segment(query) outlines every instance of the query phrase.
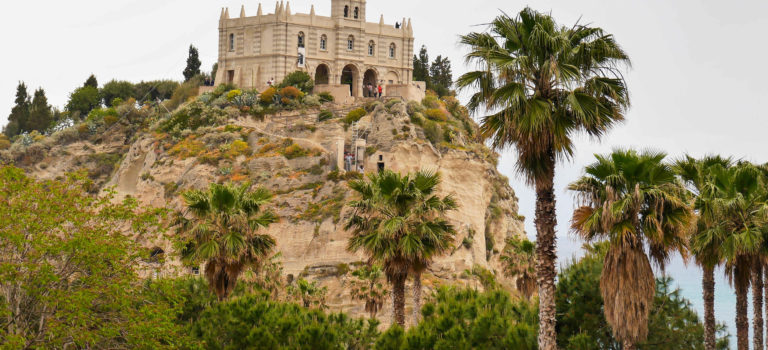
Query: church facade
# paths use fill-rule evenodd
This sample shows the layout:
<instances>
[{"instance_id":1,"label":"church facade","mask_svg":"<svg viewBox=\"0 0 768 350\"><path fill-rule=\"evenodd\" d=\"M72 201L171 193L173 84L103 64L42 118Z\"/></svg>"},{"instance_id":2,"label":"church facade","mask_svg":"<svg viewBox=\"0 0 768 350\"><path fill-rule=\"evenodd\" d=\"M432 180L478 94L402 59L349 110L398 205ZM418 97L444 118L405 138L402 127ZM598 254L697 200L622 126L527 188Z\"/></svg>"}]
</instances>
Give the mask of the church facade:
<instances>
[{"instance_id":1,"label":"church facade","mask_svg":"<svg viewBox=\"0 0 768 350\"><path fill-rule=\"evenodd\" d=\"M287 74L299 70L308 72L315 79L316 91L327 91L352 97L368 96L368 85L376 86L381 85L388 91L385 95L418 95L423 89L424 83L412 81L413 70L412 63L414 41L412 25L409 18L391 25L385 24L383 15L377 24L366 22L366 0L331 0L332 9L330 17L316 15L313 5L309 14L291 13L290 3L277 2L274 13L264 14L260 3L255 16L246 16L244 6L238 17L230 18L228 9L223 9L219 23L219 49L218 70L215 79L216 84L231 83L243 88L265 89L270 81L280 82Z\"/></svg>"}]
</instances>

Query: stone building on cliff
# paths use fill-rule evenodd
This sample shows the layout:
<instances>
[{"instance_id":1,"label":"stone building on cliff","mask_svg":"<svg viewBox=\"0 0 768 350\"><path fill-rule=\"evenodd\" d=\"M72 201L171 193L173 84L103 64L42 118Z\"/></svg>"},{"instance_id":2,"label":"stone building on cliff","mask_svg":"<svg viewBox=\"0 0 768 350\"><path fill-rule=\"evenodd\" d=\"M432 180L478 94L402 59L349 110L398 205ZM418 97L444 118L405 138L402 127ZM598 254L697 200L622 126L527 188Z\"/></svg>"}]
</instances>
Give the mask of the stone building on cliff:
<instances>
[{"instance_id":1,"label":"stone building on cliff","mask_svg":"<svg viewBox=\"0 0 768 350\"><path fill-rule=\"evenodd\" d=\"M420 99L424 95L425 83L414 82L412 62L414 41L412 25L410 19L390 25L385 24L383 14L378 23L366 22L366 0L331 0L331 17L316 15L313 5L309 14L291 13L290 3L277 2L274 13L264 15L260 3L256 15L247 17L243 5L239 17L230 18L229 9L223 9L219 23L219 49L218 70L215 79L216 84L231 83L243 88L265 89L269 80L279 82L286 75L297 70L306 71L315 79L316 92L329 91L340 100L351 97L368 97L367 84L383 86L385 96L400 96L406 99Z\"/></svg>"}]
</instances>

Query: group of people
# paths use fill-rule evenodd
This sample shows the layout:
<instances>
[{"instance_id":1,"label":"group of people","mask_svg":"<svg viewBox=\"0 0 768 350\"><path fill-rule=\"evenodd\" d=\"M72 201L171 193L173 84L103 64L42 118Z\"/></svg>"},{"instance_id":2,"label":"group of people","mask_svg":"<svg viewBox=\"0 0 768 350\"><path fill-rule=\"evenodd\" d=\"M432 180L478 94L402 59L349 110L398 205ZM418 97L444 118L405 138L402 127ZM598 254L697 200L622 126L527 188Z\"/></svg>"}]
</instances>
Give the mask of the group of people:
<instances>
[{"instance_id":1,"label":"group of people","mask_svg":"<svg viewBox=\"0 0 768 350\"><path fill-rule=\"evenodd\" d=\"M365 88L366 90L366 97L381 97L382 95L383 88L380 84L376 87L375 88L372 84L368 83Z\"/></svg>"},{"instance_id":2,"label":"group of people","mask_svg":"<svg viewBox=\"0 0 768 350\"><path fill-rule=\"evenodd\" d=\"M361 173L365 172L364 171L364 167L362 163L357 165L357 169L354 168L355 159L355 155L353 153L345 152L344 157L344 161L345 171L357 171Z\"/></svg>"}]
</instances>

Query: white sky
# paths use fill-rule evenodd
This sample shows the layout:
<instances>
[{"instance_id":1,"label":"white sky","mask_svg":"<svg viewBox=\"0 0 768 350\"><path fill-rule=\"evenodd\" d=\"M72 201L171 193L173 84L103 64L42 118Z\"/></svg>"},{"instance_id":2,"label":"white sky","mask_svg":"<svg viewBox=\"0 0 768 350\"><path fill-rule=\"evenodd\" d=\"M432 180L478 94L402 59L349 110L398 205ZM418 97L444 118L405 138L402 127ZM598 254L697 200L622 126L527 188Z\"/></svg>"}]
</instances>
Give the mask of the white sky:
<instances>
[{"instance_id":1,"label":"white sky","mask_svg":"<svg viewBox=\"0 0 768 350\"><path fill-rule=\"evenodd\" d=\"M431 58L441 54L451 58L455 77L466 70L462 58L465 50L457 45L458 35L483 28L476 25L488 22L502 10L513 15L527 5L541 11L551 12L561 24L573 24L579 17L613 34L630 55L634 65L627 75L633 106L624 125L617 128L599 144L586 139L579 142L574 161L558 167L557 186L561 257L571 255L579 243L568 240L567 225L573 205L570 196L562 189L579 175L584 165L592 161L594 152L604 153L617 146L648 147L665 150L676 157L686 152L698 156L713 152L761 162L768 161L768 149L764 140L768 125L762 105L768 94L768 52L765 35L768 24L768 1L676 0L531 0L527 2L496 0L419 0L368 0L368 21L377 22L381 13L390 24L405 17L412 17L416 40L416 52L423 43L428 46ZM0 65L4 70L0 86L0 125L4 125L13 103L17 82L23 79L31 89L43 86L52 104L61 107L66 103L69 92L83 83L90 73L95 73L101 85L114 78L127 80L181 79L189 44L199 47L203 68L208 71L216 58L217 23L221 7L229 6L231 16L238 16L241 3L245 5L247 15L255 15L258 1L172 0L95 0L29 1L0 1ZM504 156L501 170L509 175L521 201L521 213L528 218L526 225L529 234L533 234L534 195L512 173L514 157ZM330 0L291 0L292 11L307 13L313 2L319 15L330 15ZM670 272L686 288L684 280L696 271ZM274 11L274 2L263 3L265 13Z\"/></svg>"}]
</instances>

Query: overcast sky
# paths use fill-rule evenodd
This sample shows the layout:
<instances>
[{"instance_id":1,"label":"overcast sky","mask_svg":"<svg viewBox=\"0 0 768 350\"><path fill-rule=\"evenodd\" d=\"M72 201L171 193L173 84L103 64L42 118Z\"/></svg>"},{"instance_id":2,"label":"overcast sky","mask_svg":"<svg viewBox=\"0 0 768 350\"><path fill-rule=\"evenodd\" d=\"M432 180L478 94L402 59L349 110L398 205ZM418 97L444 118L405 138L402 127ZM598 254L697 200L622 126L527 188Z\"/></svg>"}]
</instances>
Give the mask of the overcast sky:
<instances>
[{"instance_id":1,"label":"overcast sky","mask_svg":"<svg viewBox=\"0 0 768 350\"><path fill-rule=\"evenodd\" d=\"M559 228L561 257L572 254L579 243L568 238L567 225L573 206L571 196L562 189L579 175L584 165L593 160L593 152L604 153L617 146L662 149L677 157L687 152L697 156L716 153L762 162L768 161L768 149L763 139L768 125L763 106L768 96L768 60L765 36L768 26L768 1L676 0L533 0L526 2L498 0L386 0L368 0L368 21L377 22L381 13L390 24L405 17L412 18L417 47L427 45L432 58L442 53L451 59L455 77L466 70L462 59L465 49L457 45L458 35L479 29L501 11L514 14L527 5L552 14L560 24L571 25L581 16L581 23L591 23L612 33L632 58L633 66L627 75L633 105L625 122L599 144L586 139L580 140L574 161L559 166L557 180ZM0 58L4 71L0 86L0 125L4 125L12 107L17 81L25 81L31 89L44 87L51 103L60 107L66 103L69 92L83 83L90 73L95 73L101 85L111 79L138 81L164 78L181 80L189 43L199 47L203 68L209 70L216 58L217 23L221 7L229 6L232 17L239 14L240 5L245 4L247 15L255 15L258 3L254 1L172 0L91 0L41 1L0 1L0 44L4 53ZM521 213L528 218L526 225L529 235L533 234L534 194L513 176L514 157L505 154L501 163L502 171L509 175L521 201ZM330 0L299 0L291 2L292 11L308 13L313 2L319 15L330 15ZM671 274L685 286L692 274L673 270ZM263 4L265 13L274 11L274 1Z\"/></svg>"}]
</instances>

